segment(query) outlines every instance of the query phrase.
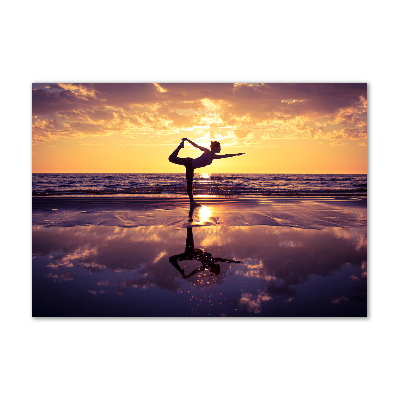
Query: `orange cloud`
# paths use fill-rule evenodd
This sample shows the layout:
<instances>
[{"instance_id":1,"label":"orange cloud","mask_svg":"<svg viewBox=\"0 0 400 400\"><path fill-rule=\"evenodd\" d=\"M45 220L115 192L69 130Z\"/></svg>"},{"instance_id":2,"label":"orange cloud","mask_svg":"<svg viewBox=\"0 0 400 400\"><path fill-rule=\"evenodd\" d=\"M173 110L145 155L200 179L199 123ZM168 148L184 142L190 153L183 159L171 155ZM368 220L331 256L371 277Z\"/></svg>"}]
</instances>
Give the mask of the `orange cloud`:
<instances>
[{"instance_id":1,"label":"orange cloud","mask_svg":"<svg viewBox=\"0 0 400 400\"><path fill-rule=\"evenodd\" d=\"M100 138L140 138L135 144L154 146L166 146L188 136L196 141L208 134L210 138L221 141L223 146L234 147L269 148L273 145L270 140L280 139L301 140L328 139L334 146L345 139L351 139L363 146L367 138L367 84L325 84L199 83L195 84L179 83L143 83L133 84L111 83L60 83L56 84L35 84L32 93L32 138L35 145L64 138L68 140Z\"/></svg>"}]
</instances>

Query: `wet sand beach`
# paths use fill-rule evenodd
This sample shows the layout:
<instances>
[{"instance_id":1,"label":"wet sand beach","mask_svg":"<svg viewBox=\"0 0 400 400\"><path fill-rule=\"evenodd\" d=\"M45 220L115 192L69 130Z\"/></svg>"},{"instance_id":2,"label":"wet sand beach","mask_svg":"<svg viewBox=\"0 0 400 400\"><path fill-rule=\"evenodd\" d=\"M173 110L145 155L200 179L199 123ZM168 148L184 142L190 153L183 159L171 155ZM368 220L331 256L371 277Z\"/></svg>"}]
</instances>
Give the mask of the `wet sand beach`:
<instances>
[{"instance_id":1,"label":"wet sand beach","mask_svg":"<svg viewBox=\"0 0 400 400\"><path fill-rule=\"evenodd\" d=\"M327 317L331 316L362 317L367 315L367 197L246 197L200 197L201 206L191 210L186 198L178 197L58 197L34 197L32 203L33 237L33 316L116 316L165 317L190 316Z\"/></svg>"}]
</instances>

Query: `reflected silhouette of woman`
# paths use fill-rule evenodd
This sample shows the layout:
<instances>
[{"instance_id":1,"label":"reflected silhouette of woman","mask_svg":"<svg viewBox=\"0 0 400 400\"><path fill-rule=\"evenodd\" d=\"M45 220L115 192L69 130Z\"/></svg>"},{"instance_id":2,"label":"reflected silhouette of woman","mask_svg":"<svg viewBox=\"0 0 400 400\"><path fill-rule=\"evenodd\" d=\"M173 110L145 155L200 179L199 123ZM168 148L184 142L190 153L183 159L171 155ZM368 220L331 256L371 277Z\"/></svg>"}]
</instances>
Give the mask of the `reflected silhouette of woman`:
<instances>
[{"instance_id":1,"label":"reflected silhouette of woman","mask_svg":"<svg viewBox=\"0 0 400 400\"><path fill-rule=\"evenodd\" d=\"M187 235L185 251L184 253L178 255L172 256L169 259L170 263L180 272L183 278L188 278L203 270L209 270L211 276L218 275L220 272L220 265L215 262L240 263L240 261L229 260L220 258L214 258L211 254L199 249L194 249L194 243L192 229L190 226L187 230ZM185 276L185 271L179 266L178 261L182 261L185 260L197 260L203 263L201 267L191 272L189 275Z\"/></svg>"},{"instance_id":2,"label":"reflected silhouette of woman","mask_svg":"<svg viewBox=\"0 0 400 400\"><path fill-rule=\"evenodd\" d=\"M187 190L191 205L193 206L200 205L194 201L193 194L193 184L194 170L198 168L204 167L211 164L214 159L219 159L237 156L245 154L246 153L227 154L219 155L221 148L220 143L216 141L212 141L210 146L210 150L204 147L198 145L192 141L184 137L181 142L177 148L169 157L169 161L172 163L185 166L186 170ZM178 153L184 146L185 140L195 147L204 152L200 157L194 159L189 157L183 158L178 157Z\"/></svg>"}]
</instances>

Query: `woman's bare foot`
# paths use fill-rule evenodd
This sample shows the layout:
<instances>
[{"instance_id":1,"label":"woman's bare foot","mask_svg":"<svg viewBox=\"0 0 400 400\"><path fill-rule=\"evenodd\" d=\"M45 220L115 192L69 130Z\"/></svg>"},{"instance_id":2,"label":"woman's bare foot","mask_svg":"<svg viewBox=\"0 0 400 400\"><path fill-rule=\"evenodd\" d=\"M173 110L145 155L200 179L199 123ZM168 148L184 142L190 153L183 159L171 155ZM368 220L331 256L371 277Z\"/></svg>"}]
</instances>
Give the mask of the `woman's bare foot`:
<instances>
[{"instance_id":1,"label":"woman's bare foot","mask_svg":"<svg viewBox=\"0 0 400 400\"><path fill-rule=\"evenodd\" d=\"M194 201L190 201L190 206L191 208L196 207L198 207L202 205L198 203L193 200Z\"/></svg>"}]
</instances>

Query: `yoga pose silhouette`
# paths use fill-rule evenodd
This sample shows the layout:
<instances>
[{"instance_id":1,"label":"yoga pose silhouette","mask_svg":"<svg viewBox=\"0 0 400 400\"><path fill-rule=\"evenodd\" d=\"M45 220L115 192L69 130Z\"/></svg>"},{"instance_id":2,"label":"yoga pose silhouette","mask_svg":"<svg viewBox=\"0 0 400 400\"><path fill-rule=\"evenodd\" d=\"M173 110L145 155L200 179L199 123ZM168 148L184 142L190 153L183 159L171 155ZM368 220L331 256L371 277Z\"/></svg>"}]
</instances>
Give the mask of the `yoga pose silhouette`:
<instances>
[{"instance_id":1,"label":"yoga pose silhouette","mask_svg":"<svg viewBox=\"0 0 400 400\"><path fill-rule=\"evenodd\" d=\"M169 259L170 263L180 272L183 278L189 278L197 273L201 271L208 270L211 276L219 275L220 271L220 265L216 262L233 263L241 263L241 261L230 260L221 258L213 257L211 253L206 252L200 249L195 249L194 244L192 228L188 226L187 231L187 236L185 249L184 253L177 255L171 256ZM186 260L196 260L201 262L202 266L193 271L187 275L185 273L185 269L179 266L178 261L183 261Z\"/></svg>"},{"instance_id":2,"label":"yoga pose silhouette","mask_svg":"<svg viewBox=\"0 0 400 400\"><path fill-rule=\"evenodd\" d=\"M175 150L169 157L169 161L176 164L185 166L186 170L187 190L191 205L193 206L200 205L194 201L193 194L193 183L194 169L204 167L211 164L214 159L219 159L237 156L245 154L246 153L226 154L220 155L215 153L220 153L221 149L220 143L216 141L212 141L210 146L210 150L204 147L198 145L192 141L186 138L183 138L180 144ZM194 159L189 157L183 158L178 157L178 153L184 146L185 140L195 147L204 152L200 157Z\"/></svg>"}]
</instances>

